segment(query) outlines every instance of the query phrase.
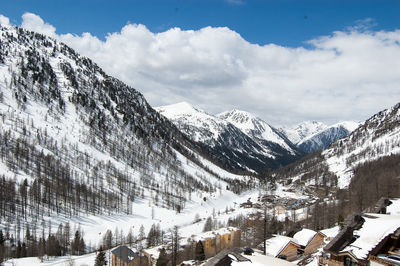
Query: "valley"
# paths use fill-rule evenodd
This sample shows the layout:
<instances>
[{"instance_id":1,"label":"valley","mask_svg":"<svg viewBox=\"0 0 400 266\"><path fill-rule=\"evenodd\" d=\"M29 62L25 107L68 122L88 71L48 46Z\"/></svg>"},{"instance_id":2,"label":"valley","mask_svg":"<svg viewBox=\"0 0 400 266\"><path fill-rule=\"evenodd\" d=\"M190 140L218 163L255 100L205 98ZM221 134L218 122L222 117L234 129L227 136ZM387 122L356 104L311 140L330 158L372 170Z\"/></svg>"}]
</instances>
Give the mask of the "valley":
<instances>
[{"instance_id":1,"label":"valley","mask_svg":"<svg viewBox=\"0 0 400 266\"><path fill-rule=\"evenodd\" d=\"M75 262L80 265L93 264L99 250L106 249L109 257L112 249L121 245L129 245L140 254L143 250L165 245L170 255L179 252L179 242L205 233L232 227L240 233L240 246L260 249L262 243L276 234L287 235L308 228L318 231L339 226L348 215L370 208L382 197L400 198L399 166L400 142L400 103L372 116L364 122L347 121L329 126L319 122L307 122L291 127L274 127L256 116L245 111L233 110L214 115L193 106L185 102L153 108L140 92L104 72L96 63L81 55L65 44L44 35L13 26L0 26L0 201L1 263L8 265L60 265ZM153 228L158 232L153 242L148 244Z\"/></svg>"}]
</instances>

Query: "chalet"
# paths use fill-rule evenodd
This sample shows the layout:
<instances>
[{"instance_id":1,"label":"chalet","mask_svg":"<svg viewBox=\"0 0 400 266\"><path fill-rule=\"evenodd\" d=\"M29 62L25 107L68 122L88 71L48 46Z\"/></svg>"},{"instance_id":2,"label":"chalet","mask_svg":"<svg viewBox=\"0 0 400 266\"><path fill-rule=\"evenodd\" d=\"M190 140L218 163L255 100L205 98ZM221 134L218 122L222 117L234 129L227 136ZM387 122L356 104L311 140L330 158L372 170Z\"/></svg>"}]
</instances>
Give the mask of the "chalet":
<instances>
[{"instance_id":1,"label":"chalet","mask_svg":"<svg viewBox=\"0 0 400 266\"><path fill-rule=\"evenodd\" d=\"M266 253L271 256L285 259L289 261L293 261L297 259L298 254L298 250L301 246L295 242L293 238L287 237L288 236L275 235L275 236L265 241L266 249Z\"/></svg>"},{"instance_id":2,"label":"chalet","mask_svg":"<svg viewBox=\"0 0 400 266\"><path fill-rule=\"evenodd\" d=\"M111 251L112 255L112 266L146 266L148 265L147 260L145 257L141 256L139 252L135 252L126 246L119 246Z\"/></svg>"},{"instance_id":3,"label":"chalet","mask_svg":"<svg viewBox=\"0 0 400 266\"><path fill-rule=\"evenodd\" d=\"M303 229L295 234L294 233L293 239L294 239L296 243L300 245L300 253L302 253L306 255L315 253L324 243L324 238L326 237L323 233L314 231L309 229Z\"/></svg>"},{"instance_id":4,"label":"chalet","mask_svg":"<svg viewBox=\"0 0 400 266\"><path fill-rule=\"evenodd\" d=\"M399 252L400 246L400 216L396 215L376 214L369 213L361 215L353 215L347 222L347 226L331 241L324 247L323 255L319 259L319 265L327 265L331 266L342 265L369 265L373 261L381 264L383 259L377 258L377 254L390 254Z\"/></svg>"}]
</instances>

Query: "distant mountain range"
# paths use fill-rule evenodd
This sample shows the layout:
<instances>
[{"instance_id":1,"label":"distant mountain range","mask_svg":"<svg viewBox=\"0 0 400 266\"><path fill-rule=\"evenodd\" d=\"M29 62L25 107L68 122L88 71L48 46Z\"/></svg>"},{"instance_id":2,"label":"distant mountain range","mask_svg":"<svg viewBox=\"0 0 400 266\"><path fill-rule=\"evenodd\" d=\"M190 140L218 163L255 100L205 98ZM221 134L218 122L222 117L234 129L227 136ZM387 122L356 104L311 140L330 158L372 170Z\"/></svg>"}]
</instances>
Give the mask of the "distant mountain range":
<instances>
[{"instance_id":1,"label":"distant mountain range","mask_svg":"<svg viewBox=\"0 0 400 266\"><path fill-rule=\"evenodd\" d=\"M354 130L359 126L359 123L351 121L342 122L329 126L323 123L314 121L306 121L292 127L285 127L278 129L301 150L306 153L310 153L317 150L321 150L325 149L332 143L338 140L347 136Z\"/></svg>"},{"instance_id":2,"label":"distant mountain range","mask_svg":"<svg viewBox=\"0 0 400 266\"><path fill-rule=\"evenodd\" d=\"M226 162L226 167L233 170L239 170L260 173L264 172L270 169L275 169L287 164L295 161L303 155L283 134L262 120L246 112L242 111L234 110L216 115L209 114L204 111L194 107L184 102L167 106L157 107L156 110L169 119L186 135L191 139L204 145L212 147L214 155L223 157Z\"/></svg>"},{"instance_id":3,"label":"distant mountain range","mask_svg":"<svg viewBox=\"0 0 400 266\"><path fill-rule=\"evenodd\" d=\"M216 115L212 115L185 102L154 108L170 120L186 135L191 139L212 148L214 154L220 154L229 169L248 171L260 173L264 172L268 169L275 169L293 162L306 154L327 148L332 143L350 134L359 124L351 121L343 122L330 126L320 122L306 121L292 127L275 128L259 118L247 112L238 110L227 111Z\"/></svg>"}]
</instances>

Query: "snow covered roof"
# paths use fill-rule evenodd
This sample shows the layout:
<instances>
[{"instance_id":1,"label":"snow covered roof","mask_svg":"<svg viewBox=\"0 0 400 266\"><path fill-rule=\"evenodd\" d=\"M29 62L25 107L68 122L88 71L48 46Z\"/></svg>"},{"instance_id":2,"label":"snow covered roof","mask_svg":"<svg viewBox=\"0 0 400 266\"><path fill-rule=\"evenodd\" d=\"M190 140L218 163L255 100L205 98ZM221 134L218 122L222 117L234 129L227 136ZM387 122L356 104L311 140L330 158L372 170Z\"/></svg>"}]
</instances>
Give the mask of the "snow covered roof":
<instances>
[{"instance_id":1,"label":"snow covered roof","mask_svg":"<svg viewBox=\"0 0 400 266\"><path fill-rule=\"evenodd\" d=\"M265 241L266 247L266 253L270 255L275 257L279 255L279 254L289 243L293 243L294 245L299 246L295 241L294 243L294 239L289 237L279 235L275 235L275 236Z\"/></svg>"},{"instance_id":2,"label":"snow covered roof","mask_svg":"<svg viewBox=\"0 0 400 266\"><path fill-rule=\"evenodd\" d=\"M255 266L264 265L285 266L293 266L294 264L285 260L279 259L271 256L267 256L259 254L255 254L251 256L249 255L243 255L251 261L232 261L232 266L238 265L239 266Z\"/></svg>"},{"instance_id":3,"label":"snow covered roof","mask_svg":"<svg viewBox=\"0 0 400 266\"><path fill-rule=\"evenodd\" d=\"M209 238L214 238L218 235L220 235L231 234L231 233L239 230L238 228L232 227L228 227L226 228L222 228L214 231L210 231L202 233L198 235L192 235L190 238L195 241L203 240Z\"/></svg>"},{"instance_id":4,"label":"snow covered roof","mask_svg":"<svg viewBox=\"0 0 400 266\"><path fill-rule=\"evenodd\" d=\"M308 229L302 229L302 230L296 233L293 237L293 238L299 245L303 246L307 246L307 245L314 237L317 233L318 232Z\"/></svg>"},{"instance_id":5,"label":"snow covered roof","mask_svg":"<svg viewBox=\"0 0 400 266\"><path fill-rule=\"evenodd\" d=\"M368 256L371 250L377 246L383 239L393 233L400 228L400 215L373 214L367 214L362 216L365 220L362 226L359 230L355 230L353 234L357 238L354 242L346 246L341 252L351 252L356 258L361 259L367 259Z\"/></svg>"},{"instance_id":6,"label":"snow covered roof","mask_svg":"<svg viewBox=\"0 0 400 266\"><path fill-rule=\"evenodd\" d=\"M389 200L393 203L388 206L387 207L387 213L393 215L400 215L400 199L391 199Z\"/></svg>"}]
</instances>

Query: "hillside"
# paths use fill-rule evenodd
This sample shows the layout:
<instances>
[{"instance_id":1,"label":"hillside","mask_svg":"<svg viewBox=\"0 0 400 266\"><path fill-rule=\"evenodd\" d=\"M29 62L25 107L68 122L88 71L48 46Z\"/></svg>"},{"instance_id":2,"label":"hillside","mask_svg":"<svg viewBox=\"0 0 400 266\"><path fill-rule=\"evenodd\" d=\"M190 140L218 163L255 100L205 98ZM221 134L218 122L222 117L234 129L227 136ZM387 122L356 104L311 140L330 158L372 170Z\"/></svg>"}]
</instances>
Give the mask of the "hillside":
<instances>
[{"instance_id":1,"label":"hillside","mask_svg":"<svg viewBox=\"0 0 400 266\"><path fill-rule=\"evenodd\" d=\"M202 204L206 199L220 195L232 195L254 186L252 179L228 173L200 155L208 153L183 135L175 126L153 109L139 92L105 73L91 60L80 55L66 45L46 36L15 27L0 27L0 177L0 214L0 228L19 228L18 233L29 225L40 228L40 224L51 222L59 223L63 218L80 223L82 216L90 216L98 222L108 215L126 215L132 218L152 211L152 205L160 211L179 213L188 205Z\"/></svg>"}]
</instances>

